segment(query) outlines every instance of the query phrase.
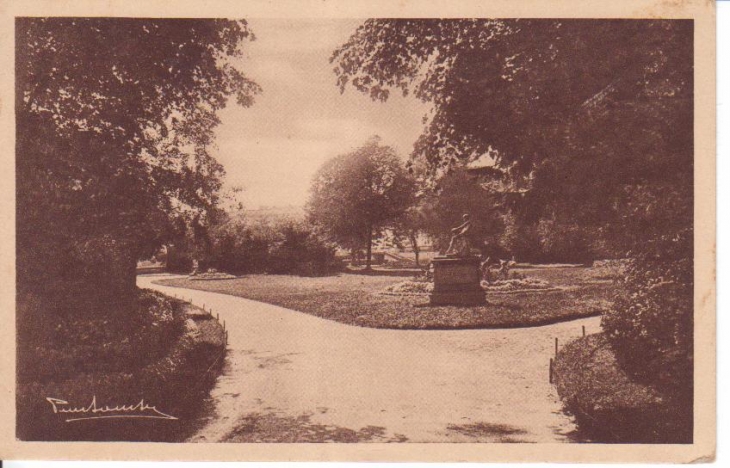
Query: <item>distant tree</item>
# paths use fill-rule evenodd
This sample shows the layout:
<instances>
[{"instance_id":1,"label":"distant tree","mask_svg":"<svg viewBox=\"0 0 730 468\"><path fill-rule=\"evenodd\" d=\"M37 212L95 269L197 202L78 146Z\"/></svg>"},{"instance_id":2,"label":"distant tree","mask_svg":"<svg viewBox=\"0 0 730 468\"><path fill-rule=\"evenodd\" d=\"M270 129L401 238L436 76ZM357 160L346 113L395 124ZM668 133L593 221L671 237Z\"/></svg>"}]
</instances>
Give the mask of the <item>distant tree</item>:
<instances>
[{"instance_id":1,"label":"distant tree","mask_svg":"<svg viewBox=\"0 0 730 468\"><path fill-rule=\"evenodd\" d=\"M248 106L260 88L234 67L230 59L242 56L241 43L253 37L245 21L180 19L82 18L17 18L16 23L16 100L17 144L16 148L18 288L42 296L61 295L50 302L75 311L68 301L80 296L95 297L100 305L93 310L108 309L133 293L135 260L182 232L177 220L207 224L215 213L223 168L208 152L218 120L217 113L232 95L240 105Z\"/></svg>"},{"instance_id":2,"label":"distant tree","mask_svg":"<svg viewBox=\"0 0 730 468\"><path fill-rule=\"evenodd\" d=\"M497 255L505 253L499 247L498 236L504 229L499 206L500 196L486 189L479 183L479 179L462 168L440 178L434 191L429 193L423 200L423 229L442 249L447 246L451 235L451 228L462 223L462 214L469 214L473 223L469 235L473 249L478 249L485 255Z\"/></svg>"},{"instance_id":3,"label":"distant tree","mask_svg":"<svg viewBox=\"0 0 730 468\"><path fill-rule=\"evenodd\" d=\"M392 225L392 233L395 243L399 248L403 248L403 241L406 240L414 255L415 264L420 267L420 258L421 246L419 242L420 235L425 232L426 220L422 205L417 199L401 216L396 219Z\"/></svg>"},{"instance_id":4,"label":"distant tree","mask_svg":"<svg viewBox=\"0 0 730 468\"><path fill-rule=\"evenodd\" d=\"M373 241L384 229L393 225L406 211L413 202L415 190L415 183L405 169L404 165L391 147L379 145L379 138L375 137L353 152L336 157L323 165L314 177L308 207L308 211L311 221L320 227L327 236L344 248L355 249L365 248L367 252L366 268L370 268Z\"/></svg>"}]
</instances>

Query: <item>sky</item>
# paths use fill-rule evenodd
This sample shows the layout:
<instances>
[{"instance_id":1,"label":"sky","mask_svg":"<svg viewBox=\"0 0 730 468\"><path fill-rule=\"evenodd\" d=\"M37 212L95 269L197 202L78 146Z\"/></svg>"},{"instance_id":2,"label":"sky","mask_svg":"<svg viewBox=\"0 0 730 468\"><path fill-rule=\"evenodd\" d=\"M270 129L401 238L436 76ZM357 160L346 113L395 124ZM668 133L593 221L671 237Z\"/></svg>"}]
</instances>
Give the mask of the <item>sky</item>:
<instances>
[{"instance_id":1,"label":"sky","mask_svg":"<svg viewBox=\"0 0 730 468\"><path fill-rule=\"evenodd\" d=\"M241 198L246 208L300 206L306 203L312 178L317 170L326 160L357 148L373 135L381 136L383 144L393 146L405 161L423 128L422 119L429 107L413 97L403 98L400 93L393 93L386 103L374 102L367 96L353 89L340 93L329 57L335 49L346 41L363 20L339 19L250 19L249 24L256 37L255 41L244 44L244 57L235 65L264 89L250 108L242 108L232 99L226 109L218 113L222 121L217 130L216 148L213 153L226 170L224 189L237 186L244 189Z\"/></svg>"}]
</instances>

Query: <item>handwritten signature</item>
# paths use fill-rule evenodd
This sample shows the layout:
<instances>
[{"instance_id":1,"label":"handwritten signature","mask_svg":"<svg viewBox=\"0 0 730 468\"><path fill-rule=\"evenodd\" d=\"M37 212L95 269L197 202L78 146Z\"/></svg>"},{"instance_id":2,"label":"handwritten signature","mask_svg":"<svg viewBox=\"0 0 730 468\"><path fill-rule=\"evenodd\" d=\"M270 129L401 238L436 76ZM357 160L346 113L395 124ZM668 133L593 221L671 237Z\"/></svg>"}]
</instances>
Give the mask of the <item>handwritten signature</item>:
<instances>
[{"instance_id":1,"label":"handwritten signature","mask_svg":"<svg viewBox=\"0 0 730 468\"><path fill-rule=\"evenodd\" d=\"M46 397L46 399L52 406L54 413L58 414L79 415L78 417L70 417L64 421L69 422L93 419L130 418L164 419L173 420L179 419L163 412L154 406L150 406L142 399L135 405L98 406L95 394L94 395L89 405L78 407L68 407L69 403L64 400L56 398Z\"/></svg>"}]
</instances>

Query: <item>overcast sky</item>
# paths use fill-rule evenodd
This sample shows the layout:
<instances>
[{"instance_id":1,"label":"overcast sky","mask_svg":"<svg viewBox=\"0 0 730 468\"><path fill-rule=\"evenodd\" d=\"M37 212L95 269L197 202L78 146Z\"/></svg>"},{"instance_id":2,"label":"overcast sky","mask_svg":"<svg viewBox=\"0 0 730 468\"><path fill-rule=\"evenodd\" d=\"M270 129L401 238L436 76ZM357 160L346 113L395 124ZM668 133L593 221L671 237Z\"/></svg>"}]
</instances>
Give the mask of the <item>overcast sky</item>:
<instances>
[{"instance_id":1,"label":"overcast sky","mask_svg":"<svg viewBox=\"0 0 730 468\"><path fill-rule=\"evenodd\" d=\"M380 135L384 143L393 146L404 158L411 152L413 144L422 131L422 118L428 106L413 98L405 98L394 92L387 103L375 102L351 88L341 95L329 59L333 50L347 40L362 20L314 20L253 19L248 21L257 41L245 44L246 54L240 68L264 89L249 109L238 107L232 99L220 116L223 121L217 130L217 149L213 152L227 170L225 187L240 186L244 189L242 198L246 207L301 205L306 202L311 179L317 169L328 159L356 148L373 135Z\"/></svg>"}]
</instances>

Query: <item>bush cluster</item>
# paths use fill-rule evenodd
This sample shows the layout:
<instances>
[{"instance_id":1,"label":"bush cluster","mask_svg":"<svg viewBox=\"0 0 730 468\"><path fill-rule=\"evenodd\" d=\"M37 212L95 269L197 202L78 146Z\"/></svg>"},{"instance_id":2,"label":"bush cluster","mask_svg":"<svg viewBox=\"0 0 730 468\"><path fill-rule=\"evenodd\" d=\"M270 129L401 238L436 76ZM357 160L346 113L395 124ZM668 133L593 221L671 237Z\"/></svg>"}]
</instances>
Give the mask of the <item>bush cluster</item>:
<instances>
[{"instance_id":1,"label":"bush cluster","mask_svg":"<svg viewBox=\"0 0 730 468\"><path fill-rule=\"evenodd\" d=\"M620 287L612 309L604 316L602 325L622 367L639 380L656 384L681 395L691 396L693 377L693 231L689 227L671 235L660 236L642 246L641 253L633 255L623 276L619 279Z\"/></svg>"},{"instance_id":2,"label":"bush cluster","mask_svg":"<svg viewBox=\"0 0 730 468\"><path fill-rule=\"evenodd\" d=\"M106 372L117 371L122 372L141 367L164 355L170 345L183 331L184 316L179 304L158 293L147 290L139 290L137 305L124 316L99 313L94 317L84 314L44 314L43 320L27 321L24 317L41 315L38 311L29 310L41 303L31 298L19 302L18 335L18 381L39 381L52 380L82 373L102 371Z\"/></svg>"},{"instance_id":3,"label":"bush cluster","mask_svg":"<svg viewBox=\"0 0 730 468\"><path fill-rule=\"evenodd\" d=\"M321 238L313 228L303 222L287 219L268 222L261 221L249 223L239 219L234 219L214 228L211 232L211 248L209 254L201 262L201 269L213 268L234 274L257 273L288 274L307 276L325 275L340 270L343 264L335 257L335 247Z\"/></svg>"},{"instance_id":4,"label":"bush cluster","mask_svg":"<svg viewBox=\"0 0 730 468\"><path fill-rule=\"evenodd\" d=\"M223 329L216 320L198 312L195 320L185 320L187 309L194 307L175 300L168 300L156 293L144 291L141 301L141 315L150 317L149 325L153 328L162 327L159 335L140 330L145 339L136 339L133 356L115 364L105 358L106 367L95 365L80 372L76 367L48 376L29 375L18 381L17 420L17 436L22 440L164 441L177 442L184 440L196 429L194 422L202 400L211 388L224 361L225 341ZM52 413L46 397L61 398L75 405L87 405L95 396L99 404L134 404L142 400L179 419L156 424L154 420L116 420L114 424L67 424L61 414ZM96 352L105 353L106 346L99 346ZM80 352L76 347L69 347L68 352Z\"/></svg>"},{"instance_id":5,"label":"bush cluster","mask_svg":"<svg viewBox=\"0 0 730 468\"><path fill-rule=\"evenodd\" d=\"M626 373L616 360L616 354L607 341L605 334L593 334L569 343L558 354L555 365L554 374L557 390L568 411L574 415L580 428L580 434L595 443L692 443L692 422L691 405L679 404L652 386L637 382Z\"/></svg>"}]
</instances>

